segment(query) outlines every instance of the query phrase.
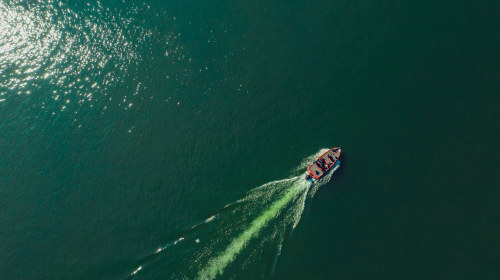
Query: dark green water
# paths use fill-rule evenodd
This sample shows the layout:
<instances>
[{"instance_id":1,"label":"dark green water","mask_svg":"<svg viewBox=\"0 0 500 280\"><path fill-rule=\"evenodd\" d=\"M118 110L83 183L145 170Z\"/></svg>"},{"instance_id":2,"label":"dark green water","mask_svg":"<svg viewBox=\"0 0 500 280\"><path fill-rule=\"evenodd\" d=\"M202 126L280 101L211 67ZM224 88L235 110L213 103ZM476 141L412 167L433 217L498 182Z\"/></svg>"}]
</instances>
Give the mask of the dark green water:
<instances>
[{"instance_id":1,"label":"dark green water","mask_svg":"<svg viewBox=\"0 0 500 280\"><path fill-rule=\"evenodd\" d=\"M28 1L2 0L0 10L0 279L204 279L213 266L221 270L216 279L498 279L500 275L500 172L499 168L500 70L500 5L490 1L285 1ZM342 146L341 166L321 188L309 191L300 180L306 162L323 148Z\"/></svg>"}]
</instances>

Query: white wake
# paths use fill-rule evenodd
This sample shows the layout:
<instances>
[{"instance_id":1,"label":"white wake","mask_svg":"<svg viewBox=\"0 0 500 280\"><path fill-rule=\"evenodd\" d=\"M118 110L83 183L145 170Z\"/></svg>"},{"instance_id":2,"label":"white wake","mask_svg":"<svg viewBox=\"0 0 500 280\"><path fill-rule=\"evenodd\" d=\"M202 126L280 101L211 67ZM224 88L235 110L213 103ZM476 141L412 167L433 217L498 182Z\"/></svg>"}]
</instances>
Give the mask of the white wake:
<instances>
[{"instance_id":1,"label":"white wake","mask_svg":"<svg viewBox=\"0 0 500 280\"><path fill-rule=\"evenodd\" d=\"M304 159L301 164L290 173L290 178L267 183L250 191L241 199L226 206L214 215L188 229L180 238L158 249L154 254L163 253L165 249L172 250L178 242L184 247L176 249L170 253L172 258L171 275L171 279L214 279L222 275L226 278L235 279L245 278L253 279L256 272L260 276L271 274L283 247L285 239L290 236L294 229L299 223L307 201L312 198L318 189L329 181L333 173L338 169L339 165L335 166L327 175L312 185L309 181L305 180L305 168L328 149L323 149Z\"/></svg>"}]
</instances>

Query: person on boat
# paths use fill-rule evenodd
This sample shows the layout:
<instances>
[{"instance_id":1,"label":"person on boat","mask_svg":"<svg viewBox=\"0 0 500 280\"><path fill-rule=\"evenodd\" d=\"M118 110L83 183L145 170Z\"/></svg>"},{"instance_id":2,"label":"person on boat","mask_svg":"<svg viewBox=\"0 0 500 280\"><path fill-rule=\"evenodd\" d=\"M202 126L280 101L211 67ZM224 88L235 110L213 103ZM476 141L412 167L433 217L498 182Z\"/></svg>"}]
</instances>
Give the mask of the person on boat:
<instances>
[{"instance_id":1,"label":"person on boat","mask_svg":"<svg viewBox=\"0 0 500 280\"><path fill-rule=\"evenodd\" d=\"M332 162L335 162L334 157L333 159L332 155L329 154L328 157Z\"/></svg>"},{"instance_id":2,"label":"person on boat","mask_svg":"<svg viewBox=\"0 0 500 280\"><path fill-rule=\"evenodd\" d=\"M316 163L316 167L317 165L319 169L323 170L323 168L320 160L317 160Z\"/></svg>"},{"instance_id":3,"label":"person on boat","mask_svg":"<svg viewBox=\"0 0 500 280\"><path fill-rule=\"evenodd\" d=\"M324 172L326 168L325 169L324 161L323 159L319 159L317 162L317 166L319 167L322 172Z\"/></svg>"}]
</instances>

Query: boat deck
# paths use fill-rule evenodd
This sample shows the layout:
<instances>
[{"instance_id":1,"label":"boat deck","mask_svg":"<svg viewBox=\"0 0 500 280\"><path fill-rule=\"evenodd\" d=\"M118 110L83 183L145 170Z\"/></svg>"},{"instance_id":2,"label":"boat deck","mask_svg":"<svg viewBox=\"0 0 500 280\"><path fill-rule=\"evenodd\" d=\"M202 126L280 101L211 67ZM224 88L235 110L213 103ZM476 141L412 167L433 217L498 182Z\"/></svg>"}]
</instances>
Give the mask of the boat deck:
<instances>
[{"instance_id":1,"label":"boat deck","mask_svg":"<svg viewBox=\"0 0 500 280\"><path fill-rule=\"evenodd\" d=\"M336 148L330 150L324 154L309 167L310 172L313 173L310 175L316 179L320 178L326 172L333 166L338 159L340 155L340 148Z\"/></svg>"}]
</instances>

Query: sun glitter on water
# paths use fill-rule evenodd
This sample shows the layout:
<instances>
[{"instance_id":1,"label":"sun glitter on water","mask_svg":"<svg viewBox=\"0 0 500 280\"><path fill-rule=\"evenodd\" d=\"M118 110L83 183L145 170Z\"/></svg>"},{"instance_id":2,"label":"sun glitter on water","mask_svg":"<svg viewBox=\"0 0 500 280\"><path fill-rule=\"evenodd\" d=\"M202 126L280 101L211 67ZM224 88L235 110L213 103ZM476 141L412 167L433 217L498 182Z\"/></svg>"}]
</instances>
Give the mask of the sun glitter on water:
<instances>
[{"instance_id":1,"label":"sun glitter on water","mask_svg":"<svg viewBox=\"0 0 500 280\"><path fill-rule=\"evenodd\" d=\"M99 1L87 4L79 13L75 12L69 4L49 0L33 2L19 1L0 2L0 42L0 72L3 76L0 80L0 96L3 102L18 96L37 94L37 98L32 98L33 106L54 112L72 110L76 115L82 106L106 109L105 100L109 103L123 103L123 109L132 107L131 97L121 96L109 96L109 90L122 82L128 71L142 60L137 48L152 34L132 24L133 11L118 17L116 12L102 5Z\"/></svg>"}]
</instances>

